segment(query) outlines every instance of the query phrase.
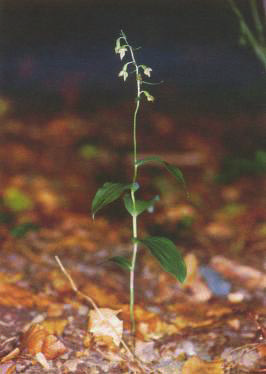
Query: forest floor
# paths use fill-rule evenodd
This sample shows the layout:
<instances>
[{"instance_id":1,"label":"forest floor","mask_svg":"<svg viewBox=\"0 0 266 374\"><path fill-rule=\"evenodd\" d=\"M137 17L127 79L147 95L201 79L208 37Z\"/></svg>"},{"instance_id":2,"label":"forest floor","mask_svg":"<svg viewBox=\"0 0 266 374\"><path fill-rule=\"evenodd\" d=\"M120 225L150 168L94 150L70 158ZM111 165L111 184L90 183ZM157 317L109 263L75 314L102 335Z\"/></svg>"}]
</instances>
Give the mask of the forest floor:
<instances>
[{"instance_id":1,"label":"forest floor","mask_svg":"<svg viewBox=\"0 0 266 374\"><path fill-rule=\"evenodd\" d=\"M140 217L140 234L164 235L173 240L184 256L188 269L187 279L182 286L170 275L161 271L160 266L141 248L137 262L136 285L136 327L135 348L130 334L128 276L126 271L107 261L109 257L118 255L131 256L131 234L130 219L120 201L97 213L94 222L91 217L91 201L97 189L106 181L121 182L131 181L131 133L128 103L121 103L108 108L101 108L83 117L71 114L57 114L47 118L34 115L19 116L12 112L2 115L0 131L0 240L1 246L0 271L0 374L23 373L107 373L214 374L237 373L262 373L266 371L266 274L266 206L265 151L255 147L255 137L262 138L265 119L262 115L237 114L224 117L212 114L200 115L159 112L148 106L141 116L138 133L140 157L157 154L167 161L180 167L186 179L188 194L162 169L154 165L142 169L139 178L142 197L150 198L159 193L160 199L153 214L146 213ZM78 289L77 293L56 261L55 256L59 258ZM98 309L107 317L99 322ZM253 156L247 157L242 150L246 147ZM97 305L96 312L91 300Z\"/></svg>"}]
</instances>

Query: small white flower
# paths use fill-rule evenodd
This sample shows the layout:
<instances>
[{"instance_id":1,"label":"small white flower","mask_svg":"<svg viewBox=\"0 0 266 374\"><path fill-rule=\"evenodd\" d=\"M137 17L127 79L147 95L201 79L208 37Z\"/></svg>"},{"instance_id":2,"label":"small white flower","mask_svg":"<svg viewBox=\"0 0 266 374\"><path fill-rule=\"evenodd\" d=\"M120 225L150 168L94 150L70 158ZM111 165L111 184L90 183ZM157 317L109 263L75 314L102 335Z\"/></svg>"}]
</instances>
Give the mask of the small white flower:
<instances>
[{"instance_id":1,"label":"small white flower","mask_svg":"<svg viewBox=\"0 0 266 374\"><path fill-rule=\"evenodd\" d=\"M123 70L121 70L118 75L119 77L123 77L124 81L126 81L126 80L128 76L128 75L127 71Z\"/></svg>"},{"instance_id":2,"label":"small white flower","mask_svg":"<svg viewBox=\"0 0 266 374\"><path fill-rule=\"evenodd\" d=\"M148 95L147 98L147 100L152 102L156 99L151 95Z\"/></svg>"},{"instance_id":3,"label":"small white flower","mask_svg":"<svg viewBox=\"0 0 266 374\"><path fill-rule=\"evenodd\" d=\"M147 101L153 102L155 99L152 95L149 95L151 94L147 91L142 91L145 95L147 99Z\"/></svg>"},{"instance_id":4,"label":"small white flower","mask_svg":"<svg viewBox=\"0 0 266 374\"><path fill-rule=\"evenodd\" d=\"M148 76L149 78L152 70L150 67L146 67L146 65L144 69L144 74Z\"/></svg>"},{"instance_id":5,"label":"small white flower","mask_svg":"<svg viewBox=\"0 0 266 374\"><path fill-rule=\"evenodd\" d=\"M121 61L124 57L126 52L127 52L127 48L125 46L121 46L123 47L120 47L117 53L121 54L120 55L120 56Z\"/></svg>"}]
</instances>

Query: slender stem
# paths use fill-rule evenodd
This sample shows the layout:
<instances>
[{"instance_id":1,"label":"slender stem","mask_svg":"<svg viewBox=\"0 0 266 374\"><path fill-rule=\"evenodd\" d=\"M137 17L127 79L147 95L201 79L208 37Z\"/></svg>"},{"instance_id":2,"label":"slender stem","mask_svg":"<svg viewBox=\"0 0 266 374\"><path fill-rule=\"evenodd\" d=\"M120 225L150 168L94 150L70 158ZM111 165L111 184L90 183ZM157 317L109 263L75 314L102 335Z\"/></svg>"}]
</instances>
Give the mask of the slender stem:
<instances>
[{"instance_id":1,"label":"slender stem","mask_svg":"<svg viewBox=\"0 0 266 374\"><path fill-rule=\"evenodd\" d=\"M258 5L256 0L250 0L250 5L253 18L255 26L257 33L258 38L262 44L264 41L263 25L261 21L258 9Z\"/></svg>"},{"instance_id":2,"label":"slender stem","mask_svg":"<svg viewBox=\"0 0 266 374\"><path fill-rule=\"evenodd\" d=\"M134 308L134 284L135 270L136 260L138 248L138 244L134 243L133 247L133 251L131 267L130 276L130 311L131 329L134 336L135 333L135 327ZM137 216L134 215L133 218L132 222L133 228L133 236L137 238Z\"/></svg>"},{"instance_id":3,"label":"slender stem","mask_svg":"<svg viewBox=\"0 0 266 374\"><path fill-rule=\"evenodd\" d=\"M140 102L139 94L137 98L136 106L134 114L133 127L133 138L134 160L133 159L134 165L134 170L133 183L135 183L137 178L137 138L136 134L137 120L137 114L139 110Z\"/></svg>"},{"instance_id":4,"label":"slender stem","mask_svg":"<svg viewBox=\"0 0 266 374\"><path fill-rule=\"evenodd\" d=\"M135 329L134 306L134 284L136 260L138 248L138 244L134 243L133 247L133 251L131 264L130 277L130 311L131 327L133 335L135 334ZM137 115L139 108L140 101L137 97L136 109L135 107L133 126L133 137L134 159L134 168L133 183L135 183L137 178L137 142L136 131L137 119ZM132 217L132 224L133 238L137 240L137 215L133 214ZM131 195L133 207L133 210L135 210L136 203L135 198L135 194L134 190L131 190Z\"/></svg>"},{"instance_id":5,"label":"slender stem","mask_svg":"<svg viewBox=\"0 0 266 374\"><path fill-rule=\"evenodd\" d=\"M227 0L230 5L233 11L238 18L241 26L241 31L246 41L253 49L257 57L261 62L264 66L266 69L266 49L264 45L260 45L260 44L248 26L242 14L236 5L234 1L235 0Z\"/></svg>"},{"instance_id":6,"label":"slender stem","mask_svg":"<svg viewBox=\"0 0 266 374\"><path fill-rule=\"evenodd\" d=\"M121 30L121 33L130 51L132 62L135 67L136 80L137 86L137 90L136 105L133 118L133 165L134 169L132 182L136 184L137 176L137 123L137 117L140 105L140 100L141 92L140 85L141 87L141 82L139 70L139 66L137 65L136 61L132 47L128 44L127 39L125 34ZM134 336L135 332L135 328L134 307L134 298L135 290L134 292L135 274L136 260L137 256L138 246L137 242L134 242L133 249L130 274L130 311L131 329ZM132 226L133 238L137 240L137 215L133 213L132 218ZM135 212L136 205L135 192L132 188L131 193L133 208Z\"/></svg>"}]
</instances>

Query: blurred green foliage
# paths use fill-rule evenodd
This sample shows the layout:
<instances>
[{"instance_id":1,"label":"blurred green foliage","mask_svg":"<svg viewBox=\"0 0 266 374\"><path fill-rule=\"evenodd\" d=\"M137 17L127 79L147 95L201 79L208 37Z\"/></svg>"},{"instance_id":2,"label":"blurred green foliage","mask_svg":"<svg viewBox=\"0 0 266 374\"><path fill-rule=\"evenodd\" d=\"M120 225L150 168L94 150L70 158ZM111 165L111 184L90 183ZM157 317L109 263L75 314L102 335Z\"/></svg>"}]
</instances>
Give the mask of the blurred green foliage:
<instances>
[{"instance_id":1,"label":"blurred green foliage","mask_svg":"<svg viewBox=\"0 0 266 374\"><path fill-rule=\"evenodd\" d=\"M24 236L30 231L36 231L40 228L39 227L37 224L30 222L27 222L20 224L13 227L10 231L11 235L14 237L19 238Z\"/></svg>"},{"instance_id":2,"label":"blurred green foliage","mask_svg":"<svg viewBox=\"0 0 266 374\"><path fill-rule=\"evenodd\" d=\"M248 176L261 175L266 173L266 151L258 150L252 158L239 157L235 157L229 156L225 158L222 165L221 172L215 177L215 181L219 183L229 183L243 176Z\"/></svg>"},{"instance_id":3,"label":"blurred green foliage","mask_svg":"<svg viewBox=\"0 0 266 374\"><path fill-rule=\"evenodd\" d=\"M19 189L15 187L9 187L4 191L3 196L3 201L4 205L10 209L12 211L16 212L20 212L26 210L32 209L34 204L30 197L28 196L23 192Z\"/></svg>"},{"instance_id":4,"label":"blurred green foliage","mask_svg":"<svg viewBox=\"0 0 266 374\"><path fill-rule=\"evenodd\" d=\"M83 158L87 159L91 159L96 157L99 156L99 150L97 146L90 144L85 144L79 147L79 153Z\"/></svg>"}]
</instances>

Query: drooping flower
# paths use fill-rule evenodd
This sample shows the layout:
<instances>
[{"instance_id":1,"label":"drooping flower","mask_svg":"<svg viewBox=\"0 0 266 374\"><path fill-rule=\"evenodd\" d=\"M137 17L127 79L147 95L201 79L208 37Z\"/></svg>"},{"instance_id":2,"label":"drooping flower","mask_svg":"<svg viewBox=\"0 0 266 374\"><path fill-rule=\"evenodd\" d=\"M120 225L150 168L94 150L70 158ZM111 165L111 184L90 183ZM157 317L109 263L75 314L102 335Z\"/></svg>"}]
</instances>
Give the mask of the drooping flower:
<instances>
[{"instance_id":1,"label":"drooping flower","mask_svg":"<svg viewBox=\"0 0 266 374\"><path fill-rule=\"evenodd\" d=\"M153 102L155 99L148 91L142 91L142 93L144 93L146 97L147 101Z\"/></svg>"},{"instance_id":2,"label":"drooping flower","mask_svg":"<svg viewBox=\"0 0 266 374\"><path fill-rule=\"evenodd\" d=\"M148 76L149 78L152 70L150 67L149 67L145 66L144 69L144 74Z\"/></svg>"},{"instance_id":3,"label":"drooping flower","mask_svg":"<svg viewBox=\"0 0 266 374\"><path fill-rule=\"evenodd\" d=\"M126 51L127 53L127 48L126 46L122 46L118 49L117 53L120 54L120 59L122 60L124 58Z\"/></svg>"},{"instance_id":4,"label":"drooping flower","mask_svg":"<svg viewBox=\"0 0 266 374\"><path fill-rule=\"evenodd\" d=\"M123 70L121 70L118 75L119 77L123 77L124 81L126 81L126 80L128 76L128 75L127 71Z\"/></svg>"}]
</instances>

